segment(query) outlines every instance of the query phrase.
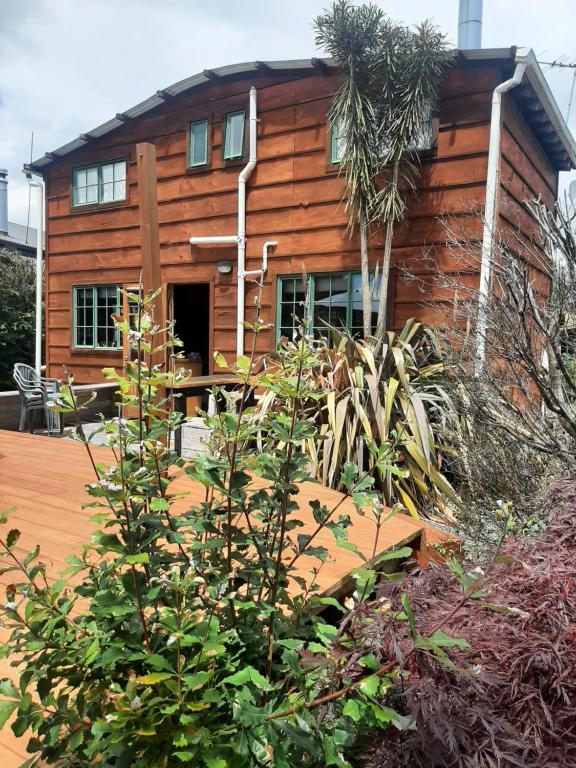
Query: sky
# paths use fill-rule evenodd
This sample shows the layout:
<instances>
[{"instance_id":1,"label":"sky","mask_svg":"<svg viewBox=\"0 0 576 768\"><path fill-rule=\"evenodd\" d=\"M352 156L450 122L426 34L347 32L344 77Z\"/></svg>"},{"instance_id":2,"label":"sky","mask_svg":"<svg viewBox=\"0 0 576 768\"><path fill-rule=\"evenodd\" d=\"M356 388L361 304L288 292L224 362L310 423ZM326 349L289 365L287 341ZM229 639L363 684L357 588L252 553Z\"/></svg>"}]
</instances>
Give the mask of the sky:
<instances>
[{"instance_id":1,"label":"sky","mask_svg":"<svg viewBox=\"0 0 576 768\"><path fill-rule=\"evenodd\" d=\"M242 61L306 58L322 54L315 46L311 20L329 4L329 0L0 0L0 166L9 170L9 221L27 223L29 190L21 169L30 157L31 134L34 134L34 160L150 96L153 92L203 70ZM576 62L576 0L484 0L483 47L531 46L540 60L550 61L563 57L567 62ZM410 25L431 17L454 45L457 38L458 0L374 0L392 17ZM564 117L570 100L573 70L544 70ZM576 135L576 92L569 122ZM562 173L564 187L570 176Z\"/></svg>"}]
</instances>

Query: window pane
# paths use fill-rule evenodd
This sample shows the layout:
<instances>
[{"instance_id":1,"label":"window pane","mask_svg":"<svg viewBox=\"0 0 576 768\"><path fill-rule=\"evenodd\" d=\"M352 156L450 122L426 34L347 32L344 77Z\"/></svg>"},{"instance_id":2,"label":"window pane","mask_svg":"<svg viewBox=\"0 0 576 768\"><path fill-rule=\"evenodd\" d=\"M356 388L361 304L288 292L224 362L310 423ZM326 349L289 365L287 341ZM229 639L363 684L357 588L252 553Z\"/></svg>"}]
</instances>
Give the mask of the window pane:
<instances>
[{"instance_id":1,"label":"window pane","mask_svg":"<svg viewBox=\"0 0 576 768\"><path fill-rule=\"evenodd\" d=\"M77 287L75 290L75 302L76 306L75 323L75 335L74 344L77 346L90 346L92 342L93 308L92 310L92 287Z\"/></svg>"},{"instance_id":2,"label":"window pane","mask_svg":"<svg viewBox=\"0 0 576 768\"><path fill-rule=\"evenodd\" d=\"M81 205L86 204L86 188L82 187L77 189L73 190L73 199L74 205Z\"/></svg>"},{"instance_id":3,"label":"window pane","mask_svg":"<svg viewBox=\"0 0 576 768\"><path fill-rule=\"evenodd\" d=\"M228 113L226 121L225 141L224 148L224 158L229 159L243 156L244 123L245 115L244 111L240 111L233 113Z\"/></svg>"},{"instance_id":4,"label":"window pane","mask_svg":"<svg viewBox=\"0 0 576 768\"><path fill-rule=\"evenodd\" d=\"M114 189L113 196L114 200L122 200L126 198L126 183L125 179L120 181L114 181Z\"/></svg>"},{"instance_id":5,"label":"window pane","mask_svg":"<svg viewBox=\"0 0 576 768\"><path fill-rule=\"evenodd\" d=\"M114 177L114 167L111 163L106 165L102 165L101 169L102 181L104 183L113 181Z\"/></svg>"},{"instance_id":6,"label":"window pane","mask_svg":"<svg viewBox=\"0 0 576 768\"><path fill-rule=\"evenodd\" d=\"M95 167L87 168L86 173L87 180L86 182L88 186L93 185L98 185L98 169L95 165Z\"/></svg>"},{"instance_id":7,"label":"window pane","mask_svg":"<svg viewBox=\"0 0 576 768\"><path fill-rule=\"evenodd\" d=\"M362 291L362 283L360 274L353 274L351 278L351 307L350 330L354 335L363 335L363 314ZM372 306L371 323L373 331L376 329L378 311L380 276L376 281L374 275L370 275L370 282L372 301Z\"/></svg>"},{"instance_id":8,"label":"window pane","mask_svg":"<svg viewBox=\"0 0 576 768\"><path fill-rule=\"evenodd\" d=\"M98 185L93 185L95 186L90 186L86 187L85 192L85 203L93 203L98 202Z\"/></svg>"},{"instance_id":9,"label":"window pane","mask_svg":"<svg viewBox=\"0 0 576 768\"><path fill-rule=\"evenodd\" d=\"M190 127L190 166L193 167L207 164L207 144L208 120L203 120L192 123Z\"/></svg>"},{"instance_id":10,"label":"window pane","mask_svg":"<svg viewBox=\"0 0 576 768\"><path fill-rule=\"evenodd\" d=\"M125 180L127 175L127 167L126 161L121 161L114 163L114 180L117 181Z\"/></svg>"},{"instance_id":11,"label":"window pane","mask_svg":"<svg viewBox=\"0 0 576 768\"><path fill-rule=\"evenodd\" d=\"M342 328L346 326L349 299L348 288L348 274L334 274L336 275L321 276L314 278L314 297L313 324L315 335L329 336L329 327Z\"/></svg>"},{"instance_id":12,"label":"window pane","mask_svg":"<svg viewBox=\"0 0 576 768\"><path fill-rule=\"evenodd\" d=\"M82 187L86 186L86 169L81 169L74 172L75 181L74 184L75 187Z\"/></svg>"},{"instance_id":13,"label":"window pane","mask_svg":"<svg viewBox=\"0 0 576 768\"><path fill-rule=\"evenodd\" d=\"M296 318L303 319L306 315L306 287L304 279L300 276L296 277L281 278L279 296L280 301L279 314L279 336L285 336L290 339L294 339L296 330L299 325Z\"/></svg>"},{"instance_id":14,"label":"window pane","mask_svg":"<svg viewBox=\"0 0 576 768\"><path fill-rule=\"evenodd\" d=\"M110 183L103 183L102 186L101 202L108 202L114 200L114 183L112 182Z\"/></svg>"},{"instance_id":15,"label":"window pane","mask_svg":"<svg viewBox=\"0 0 576 768\"><path fill-rule=\"evenodd\" d=\"M426 107L425 112L420 130L414 140L410 145L410 149L418 151L429 149L433 146L433 111L430 105Z\"/></svg>"},{"instance_id":16,"label":"window pane","mask_svg":"<svg viewBox=\"0 0 576 768\"><path fill-rule=\"evenodd\" d=\"M331 162L334 163L340 162L344 155L345 147L345 134L342 128L341 121L337 119L333 121L331 129Z\"/></svg>"}]
</instances>

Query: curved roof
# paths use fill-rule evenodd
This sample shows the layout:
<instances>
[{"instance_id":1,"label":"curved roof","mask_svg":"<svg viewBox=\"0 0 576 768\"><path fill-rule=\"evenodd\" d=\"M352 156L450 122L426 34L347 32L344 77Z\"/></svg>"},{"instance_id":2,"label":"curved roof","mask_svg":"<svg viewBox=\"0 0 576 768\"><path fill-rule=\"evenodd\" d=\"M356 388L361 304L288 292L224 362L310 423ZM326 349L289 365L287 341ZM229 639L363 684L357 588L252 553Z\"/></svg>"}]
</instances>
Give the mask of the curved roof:
<instances>
[{"instance_id":1,"label":"curved roof","mask_svg":"<svg viewBox=\"0 0 576 768\"><path fill-rule=\"evenodd\" d=\"M158 91L147 99L122 113L118 113L110 120L83 134L63 146L24 166L24 170L35 171L41 173L49 166L60 158L84 147L89 143L122 127L126 122L140 117L152 111L171 99L184 93L202 89L217 82L243 79L248 76L264 76L276 73L310 74L314 72L325 73L330 69L336 69L337 65L333 60L313 58L281 61L256 61L229 65L201 72Z\"/></svg>"},{"instance_id":2,"label":"curved roof","mask_svg":"<svg viewBox=\"0 0 576 768\"><path fill-rule=\"evenodd\" d=\"M214 83L243 79L249 76L264 76L276 73L306 76L315 72L324 74L339 67L334 59L311 58L279 61L258 61L235 64L204 71L176 83L153 94L149 98L53 151L25 166L24 170L42 174L49 166L61 158L87 146L91 142L120 128L128 122L150 113L171 99L184 93L203 89ZM456 62L504 61L511 64L519 60L525 61L527 65L527 75L514 98L554 167L559 170L569 170L576 167L576 143L562 115L531 48L503 48L454 51Z\"/></svg>"}]
</instances>

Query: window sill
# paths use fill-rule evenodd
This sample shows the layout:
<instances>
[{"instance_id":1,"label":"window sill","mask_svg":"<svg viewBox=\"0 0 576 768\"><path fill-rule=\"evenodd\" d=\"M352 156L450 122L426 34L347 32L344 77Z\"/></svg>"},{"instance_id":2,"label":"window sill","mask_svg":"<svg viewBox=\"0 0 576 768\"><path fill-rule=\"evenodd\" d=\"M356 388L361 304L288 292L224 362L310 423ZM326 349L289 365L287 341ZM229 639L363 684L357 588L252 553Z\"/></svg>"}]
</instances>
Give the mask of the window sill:
<instances>
[{"instance_id":1,"label":"window sill","mask_svg":"<svg viewBox=\"0 0 576 768\"><path fill-rule=\"evenodd\" d=\"M245 166L248 162L248 157L246 156L237 158L223 159L222 158L220 168L236 167Z\"/></svg>"},{"instance_id":2,"label":"window sill","mask_svg":"<svg viewBox=\"0 0 576 768\"><path fill-rule=\"evenodd\" d=\"M185 170L186 174L196 174L207 173L213 170L213 167L209 163L199 166L188 166Z\"/></svg>"},{"instance_id":3,"label":"window sill","mask_svg":"<svg viewBox=\"0 0 576 768\"><path fill-rule=\"evenodd\" d=\"M75 206L70 205L70 215L80 214L93 211L98 211L123 208L129 206L129 198L121 201L115 201L104 203L97 203Z\"/></svg>"},{"instance_id":4,"label":"window sill","mask_svg":"<svg viewBox=\"0 0 576 768\"><path fill-rule=\"evenodd\" d=\"M73 346L69 348L72 355L90 354L105 355L109 355L116 354L121 355L123 351L122 348L103 348L81 347L75 347Z\"/></svg>"}]
</instances>

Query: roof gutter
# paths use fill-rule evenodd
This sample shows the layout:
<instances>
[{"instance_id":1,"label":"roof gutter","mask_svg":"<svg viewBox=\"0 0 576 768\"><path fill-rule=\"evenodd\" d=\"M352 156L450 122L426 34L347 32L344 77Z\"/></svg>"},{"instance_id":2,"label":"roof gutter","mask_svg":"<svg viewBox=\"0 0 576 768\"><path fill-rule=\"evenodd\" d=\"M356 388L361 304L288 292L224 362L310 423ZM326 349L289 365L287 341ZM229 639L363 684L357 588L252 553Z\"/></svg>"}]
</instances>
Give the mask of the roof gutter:
<instances>
[{"instance_id":1,"label":"roof gutter","mask_svg":"<svg viewBox=\"0 0 576 768\"><path fill-rule=\"evenodd\" d=\"M491 115L485 204L479 288L478 315L477 321L475 374L479 376L485 367L486 347L487 305L491 287L492 257L496 230L498 195L500 186L500 173L502 110L502 95L520 84L530 63L530 55L534 58L531 49L518 49L515 60L516 66L512 77L498 85L493 91Z\"/></svg>"}]
</instances>

